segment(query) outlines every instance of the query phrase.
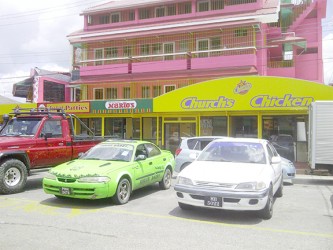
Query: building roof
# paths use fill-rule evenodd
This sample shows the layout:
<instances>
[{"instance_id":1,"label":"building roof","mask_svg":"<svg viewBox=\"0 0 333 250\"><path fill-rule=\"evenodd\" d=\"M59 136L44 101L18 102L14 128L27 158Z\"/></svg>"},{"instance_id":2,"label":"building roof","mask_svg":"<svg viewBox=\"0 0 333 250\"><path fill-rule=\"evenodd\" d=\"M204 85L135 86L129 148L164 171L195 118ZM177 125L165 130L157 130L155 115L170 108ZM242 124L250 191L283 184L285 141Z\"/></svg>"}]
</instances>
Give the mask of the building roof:
<instances>
[{"instance_id":1,"label":"building roof","mask_svg":"<svg viewBox=\"0 0 333 250\"><path fill-rule=\"evenodd\" d=\"M17 97L27 98L28 95L32 88L36 76L43 76L48 78L52 80L66 82L70 82L71 78L68 73L64 73L51 71L40 69L36 67L33 71L33 75L30 77L14 84L13 87L13 91L12 91L14 96Z\"/></svg>"}]
</instances>

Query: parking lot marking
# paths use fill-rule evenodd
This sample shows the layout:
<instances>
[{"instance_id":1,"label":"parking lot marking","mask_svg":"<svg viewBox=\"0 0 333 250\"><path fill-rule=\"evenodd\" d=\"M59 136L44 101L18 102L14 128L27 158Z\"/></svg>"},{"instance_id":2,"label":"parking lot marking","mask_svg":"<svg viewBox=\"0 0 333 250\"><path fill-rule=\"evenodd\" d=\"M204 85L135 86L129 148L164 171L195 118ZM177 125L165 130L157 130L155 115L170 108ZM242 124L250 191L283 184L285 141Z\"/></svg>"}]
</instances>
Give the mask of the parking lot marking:
<instances>
[{"instance_id":1,"label":"parking lot marking","mask_svg":"<svg viewBox=\"0 0 333 250\"><path fill-rule=\"evenodd\" d=\"M196 223L203 224L209 224L219 226L237 228L245 229L249 229L261 231L273 232L291 234L297 235L312 236L323 238L328 238L333 239L333 234L322 233L308 232L292 230L283 229L265 228L261 227L244 225L236 224L231 224L220 222L207 221L194 219L182 218L171 216L159 215L155 214L143 213L127 211L119 210L108 210L108 212L114 213L131 215L136 216L141 216L153 218L166 219L176 220Z\"/></svg>"},{"instance_id":2,"label":"parking lot marking","mask_svg":"<svg viewBox=\"0 0 333 250\"><path fill-rule=\"evenodd\" d=\"M54 216L60 216L62 215L66 217L71 218L86 214L95 213L99 211L107 212L117 214L124 214L134 216L146 217L162 219L169 220L176 220L188 222L193 223L208 224L218 226L234 228L247 229L270 232L282 233L296 235L310 236L322 238L326 238L333 239L333 234L298 231L294 230L282 229L267 228L254 226L235 224L231 224L220 222L208 221L193 219L183 218L166 215L162 215L147 213L134 212L123 210L119 210L113 209L114 207L99 209L93 208L88 210L86 209L82 209L78 206L69 207L67 206L63 206L60 204L53 204L50 202L45 204L41 204L37 201L24 199L14 198L0 197L0 208L4 208L8 207L21 211L30 213L34 212ZM71 209L69 213L63 213L59 210L65 208Z\"/></svg>"}]
</instances>

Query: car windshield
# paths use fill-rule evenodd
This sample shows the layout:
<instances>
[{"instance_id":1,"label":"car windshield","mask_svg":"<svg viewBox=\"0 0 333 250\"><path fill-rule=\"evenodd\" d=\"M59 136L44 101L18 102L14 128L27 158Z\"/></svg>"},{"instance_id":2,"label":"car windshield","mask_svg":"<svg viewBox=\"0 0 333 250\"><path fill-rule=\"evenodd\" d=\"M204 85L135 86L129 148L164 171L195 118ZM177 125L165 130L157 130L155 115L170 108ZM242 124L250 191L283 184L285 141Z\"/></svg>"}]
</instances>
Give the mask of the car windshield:
<instances>
[{"instance_id":1,"label":"car windshield","mask_svg":"<svg viewBox=\"0 0 333 250\"><path fill-rule=\"evenodd\" d=\"M102 143L92 148L86 153L81 157L81 159L92 160L98 160L117 161L124 161L128 162L131 161L134 147L131 145L119 143Z\"/></svg>"},{"instance_id":2,"label":"car windshield","mask_svg":"<svg viewBox=\"0 0 333 250\"><path fill-rule=\"evenodd\" d=\"M197 159L199 161L211 161L232 162L249 163L253 163L266 164L265 153L263 146L260 143L244 142L237 142L215 141L208 145L202 153L201 153Z\"/></svg>"},{"instance_id":3,"label":"car windshield","mask_svg":"<svg viewBox=\"0 0 333 250\"><path fill-rule=\"evenodd\" d=\"M20 118L17 118L10 120L6 126L5 126L1 132L1 136L32 136L36 133L40 123L42 119L40 118L27 118L22 119Z\"/></svg>"}]
</instances>

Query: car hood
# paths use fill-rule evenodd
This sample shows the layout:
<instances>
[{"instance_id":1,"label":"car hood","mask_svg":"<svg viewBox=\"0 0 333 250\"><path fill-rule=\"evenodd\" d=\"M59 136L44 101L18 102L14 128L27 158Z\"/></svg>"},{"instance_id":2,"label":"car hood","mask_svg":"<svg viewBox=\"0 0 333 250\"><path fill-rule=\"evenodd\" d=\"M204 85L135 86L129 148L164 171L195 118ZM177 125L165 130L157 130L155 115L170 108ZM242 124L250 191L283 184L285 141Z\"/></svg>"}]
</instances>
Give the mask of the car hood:
<instances>
[{"instance_id":1,"label":"car hood","mask_svg":"<svg viewBox=\"0 0 333 250\"><path fill-rule=\"evenodd\" d=\"M261 179L260 177L268 166L265 164L243 163L225 162L200 161L195 161L188 166L178 175L184 177L189 178L195 181L203 181L225 183L236 183L256 181Z\"/></svg>"},{"instance_id":2,"label":"car hood","mask_svg":"<svg viewBox=\"0 0 333 250\"><path fill-rule=\"evenodd\" d=\"M58 177L71 177L75 178L93 176L105 176L112 172L120 169L124 167L128 166L133 163L121 161L112 161L94 160L90 160L79 159L70 161L57 166L51 169L50 173L54 174Z\"/></svg>"},{"instance_id":3,"label":"car hood","mask_svg":"<svg viewBox=\"0 0 333 250\"><path fill-rule=\"evenodd\" d=\"M26 148L31 147L32 147L35 142L35 140L33 137L27 136L1 136L0 139L0 147L2 150L9 149L18 149L23 146Z\"/></svg>"}]
</instances>

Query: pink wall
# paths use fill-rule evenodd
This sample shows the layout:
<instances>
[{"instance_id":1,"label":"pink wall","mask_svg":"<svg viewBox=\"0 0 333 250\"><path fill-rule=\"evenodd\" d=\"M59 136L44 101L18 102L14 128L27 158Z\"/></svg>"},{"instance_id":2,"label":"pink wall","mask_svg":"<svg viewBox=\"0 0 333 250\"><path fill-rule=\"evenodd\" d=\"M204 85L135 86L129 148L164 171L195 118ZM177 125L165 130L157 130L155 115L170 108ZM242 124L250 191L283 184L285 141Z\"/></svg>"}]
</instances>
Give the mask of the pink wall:
<instances>
[{"instance_id":1,"label":"pink wall","mask_svg":"<svg viewBox=\"0 0 333 250\"><path fill-rule=\"evenodd\" d=\"M307 54L299 56L296 59L296 73L295 77L298 78L307 80L320 82L320 78L318 74L318 67L317 62L318 58L317 54Z\"/></svg>"}]
</instances>

